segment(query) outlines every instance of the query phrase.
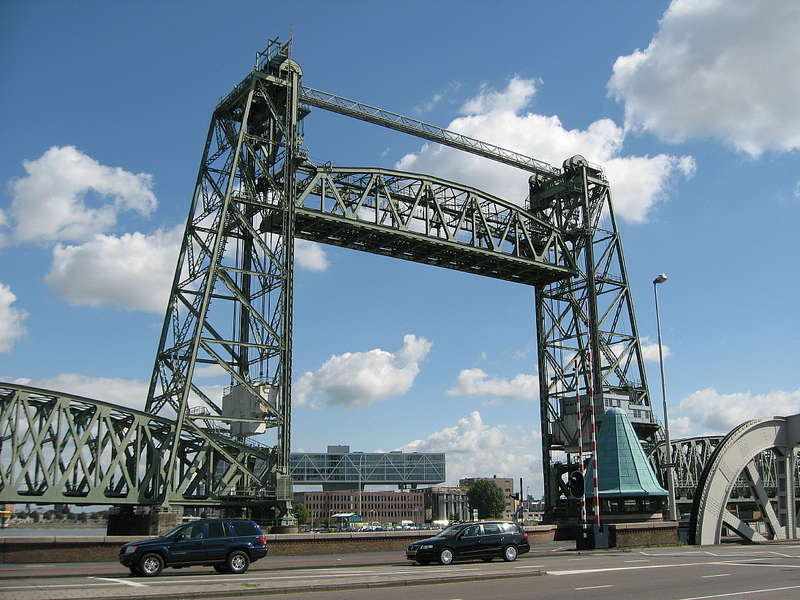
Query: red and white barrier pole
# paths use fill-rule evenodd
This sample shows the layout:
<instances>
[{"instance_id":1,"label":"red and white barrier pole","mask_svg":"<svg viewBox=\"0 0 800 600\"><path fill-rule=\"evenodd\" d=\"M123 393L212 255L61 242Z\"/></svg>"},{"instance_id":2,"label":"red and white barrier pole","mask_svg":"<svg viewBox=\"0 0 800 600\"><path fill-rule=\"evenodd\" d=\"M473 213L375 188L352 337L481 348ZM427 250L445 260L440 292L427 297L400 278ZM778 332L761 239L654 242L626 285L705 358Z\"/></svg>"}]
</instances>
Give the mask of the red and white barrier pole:
<instances>
[{"instance_id":1,"label":"red and white barrier pole","mask_svg":"<svg viewBox=\"0 0 800 600\"><path fill-rule=\"evenodd\" d=\"M582 422L582 411L580 393L578 361L578 356L576 356L575 367L575 384L576 404L577 426L578 450L579 470L583 484L583 490L580 499L580 527L583 528L587 522L586 499L585 470L584 464Z\"/></svg>"},{"instance_id":2,"label":"red and white barrier pole","mask_svg":"<svg viewBox=\"0 0 800 600\"><path fill-rule=\"evenodd\" d=\"M594 503L594 520L596 526L600 527L600 512L599 495L598 472L596 429L595 410L593 394L593 379L591 349L587 349L588 367L588 384L589 410L591 426L592 471L593 475Z\"/></svg>"}]
</instances>

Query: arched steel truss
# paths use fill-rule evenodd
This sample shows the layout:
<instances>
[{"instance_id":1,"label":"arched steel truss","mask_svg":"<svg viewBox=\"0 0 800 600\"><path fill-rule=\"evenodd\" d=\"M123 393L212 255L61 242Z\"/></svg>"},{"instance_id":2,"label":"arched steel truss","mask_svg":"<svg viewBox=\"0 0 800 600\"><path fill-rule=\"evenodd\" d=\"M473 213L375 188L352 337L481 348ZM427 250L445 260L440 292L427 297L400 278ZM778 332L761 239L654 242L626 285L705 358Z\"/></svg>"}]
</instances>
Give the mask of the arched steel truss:
<instances>
[{"instance_id":1,"label":"arched steel truss","mask_svg":"<svg viewBox=\"0 0 800 600\"><path fill-rule=\"evenodd\" d=\"M92 399L20 385L0 384L0 488L3 500L9 502L63 503L139 505L157 504L164 497L167 481L174 479L180 482L176 491L183 504L221 505L230 504L241 505L257 499L273 498L280 492L268 486L276 458L272 449L243 444L210 428L210 424L200 417L196 422L201 435L186 431L176 438L176 421ZM172 475L166 458L173 444L177 445L179 458ZM254 488L253 481L265 481L263 486Z\"/></svg>"},{"instance_id":2,"label":"arched steel truss","mask_svg":"<svg viewBox=\"0 0 800 600\"><path fill-rule=\"evenodd\" d=\"M797 522L800 517L798 497L798 449L800 445L800 415L748 421L735 428L721 440L705 465L698 481L693 501L690 524L690 542L703 545L720 543L725 529L749 541L760 541L798 538ZM749 508L733 501L743 497L750 498Z\"/></svg>"}]
</instances>

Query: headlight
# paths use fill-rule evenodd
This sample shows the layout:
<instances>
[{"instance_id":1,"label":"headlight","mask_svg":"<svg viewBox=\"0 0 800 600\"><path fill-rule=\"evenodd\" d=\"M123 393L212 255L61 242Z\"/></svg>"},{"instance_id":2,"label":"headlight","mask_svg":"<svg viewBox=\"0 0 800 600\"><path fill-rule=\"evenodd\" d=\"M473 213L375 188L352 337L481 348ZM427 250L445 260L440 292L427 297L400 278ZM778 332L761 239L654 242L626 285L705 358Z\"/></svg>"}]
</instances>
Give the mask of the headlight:
<instances>
[{"instance_id":1,"label":"headlight","mask_svg":"<svg viewBox=\"0 0 800 600\"><path fill-rule=\"evenodd\" d=\"M433 544L424 544L420 546L420 549L425 550L431 550L434 548Z\"/></svg>"},{"instance_id":2,"label":"headlight","mask_svg":"<svg viewBox=\"0 0 800 600\"><path fill-rule=\"evenodd\" d=\"M125 554L127 554L132 553L136 551L138 547L136 546L127 546L125 549Z\"/></svg>"}]
</instances>

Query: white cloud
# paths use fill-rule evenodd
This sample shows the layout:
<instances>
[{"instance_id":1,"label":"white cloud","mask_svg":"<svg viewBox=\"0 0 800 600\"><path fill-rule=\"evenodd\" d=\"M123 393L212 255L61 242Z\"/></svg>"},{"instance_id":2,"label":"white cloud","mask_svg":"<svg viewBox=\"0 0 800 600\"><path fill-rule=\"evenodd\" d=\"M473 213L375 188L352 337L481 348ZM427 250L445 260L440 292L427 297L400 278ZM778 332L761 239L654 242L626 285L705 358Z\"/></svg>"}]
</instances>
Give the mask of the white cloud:
<instances>
[{"instance_id":1,"label":"white cloud","mask_svg":"<svg viewBox=\"0 0 800 600\"><path fill-rule=\"evenodd\" d=\"M24 322L28 316L27 312L19 308L12 306L16 300L16 297L11 290L10 286L0 283L0 353L10 352L14 345L26 332Z\"/></svg>"},{"instance_id":2,"label":"white cloud","mask_svg":"<svg viewBox=\"0 0 800 600\"><path fill-rule=\"evenodd\" d=\"M655 363L659 363L659 347L657 342L653 343L649 343L649 338L644 337L640 339L642 353L642 357L645 362ZM668 346L662 343L662 351L664 359L665 359L671 355L671 351Z\"/></svg>"},{"instance_id":3,"label":"white cloud","mask_svg":"<svg viewBox=\"0 0 800 600\"><path fill-rule=\"evenodd\" d=\"M795 198L800 199L800 181L798 181L795 185L793 190L793 194Z\"/></svg>"},{"instance_id":4,"label":"white cloud","mask_svg":"<svg viewBox=\"0 0 800 600\"><path fill-rule=\"evenodd\" d=\"M735 426L750 419L789 415L800 413L800 389L791 392L781 391L774 391L763 394L755 394L748 392L722 394L713 388L706 388L692 393L681 401L679 407L679 416L688 418L694 434L703 433L725 434Z\"/></svg>"},{"instance_id":5,"label":"white cloud","mask_svg":"<svg viewBox=\"0 0 800 600\"><path fill-rule=\"evenodd\" d=\"M65 373L52 377L39 380L20 382L25 385L81 396L139 410L144 410L149 385L148 381L130 379L93 377L72 373Z\"/></svg>"},{"instance_id":6,"label":"white cloud","mask_svg":"<svg viewBox=\"0 0 800 600\"><path fill-rule=\"evenodd\" d=\"M302 239L295 239L295 260L300 267L313 271L326 271L329 265L329 262L322 246L318 243Z\"/></svg>"},{"instance_id":7,"label":"white cloud","mask_svg":"<svg viewBox=\"0 0 800 600\"><path fill-rule=\"evenodd\" d=\"M216 364L209 364L207 365L197 365L194 370L193 375L194 379L206 379L229 375L224 368Z\"/></svg>"},{"instance_id":8,"label":"white cloud","mask_svg":"<svg viewBox=\"0 0 800 600\"><path fill-rule=\"evenodd\" d=\"M459 374L456 385L448 390L448 395L455 396L475 396L488 397L493 400L492 404L497 404L503 400L512 400L533 401L538 398L539 390L539 384L537 375L519 374L510 380L499 378L490 378L481 368L463 369Z\"/></svg>"},{"instance_id":9,"label":"white cloud","mask_svg":"<svg viewBox=\"0 0 800 600\"><path fill-rule=\"evenodd\" d=\"M765 149L788 150L800 147L800 71L796 68L800 60L800 45L797 41L800 27L800 7L795 0L774 0L766 5L756 2L726 2L722 0L674 0L661 19L659 29L646 49L616 59L608 86L611 95L625 104L626 125L650 131L666 140L681 141L690 138L716 138L756 157Z\"/></svg>"},{"instance_id":10,"label":"white cloud","mask_svg":"<svg viewBox=\"0 0 800 600\"><path fill-rule=\"evenodd\" d=\"M293 400L296 405L310 404L315 405L318 399L325 399L329 405L342 406L350 408L368 406L374 402L394 396L401 396L409 390L419 372L419 364L429 352L431 344L427 339L410 334L406 334L402 349L392 352L379 349L374 349L367 352L347 353L331 356L318 371L304 373L293 386Z\"/></svg>"},{"instance_id":11,"label":"white cloud","mask_svg":"<svg viewBox=\"0 0 800 600\"><path fill-rule=\"evenodd\" d=\"M413 441L403 446L401 450L408 452L446 452L447 484L455 485L460 478L482 476L523 478L525 486L529 485L540 494L542 487L540 433L531 428L520 425L510 426L504 425L490 426L483 422L480 412L474 411L467 416L458 420L457 424L431 433L427 438Z\"/></svg>"},{"instance_id":12,"label":"white cloud","mask_svg":"<svg viewBox=\"0 0 800 600\"><path fill-rule=\"evenodd\" d=\"M525 111L536 92L537 81L514 76L503 91L497 91L485 86L461 108L464 115L455 119L448 125L448 129L506 148L512 149L558 166L568 157L578 154L606 168L612 188L616 213L627 221L640 222L645 220L651 207L667 190L670 180L676 175L690 176L695 168L692 158L662 155L652 156L621 156L625 131L609 119L596 120L584 130L565 128L557 116L547 116ZM527 194L529 173L464 152L434 144L424 144L418 152L404 156L395 166L402 170L433 173L442 177L472 185L510 201L520 203Z\"/></svg>"},{"instance_id":13,"label":"white cloud","mask_svg":"<svg viewBox=\"0 0 800 600\"><path fill-rule=\"evenodd\" d=\"M56 245L53 251L53 263L44 280L59 296L71 304L91 306L107 306L130 310L141 310L163 314L169 295L182 236L183 225L169 230L157 230L152 236L140 233L126 234L118 237L110 235L96 235L92 240L79 245Z\"/></svg>"},{"instance_id":14,"label":"white cloud","mask_svg":"<svg viewBox=\"0 0 800 600\"><path fill-rule=\"evenodd\" d=\"M118 214L123 211L133 211L147 216L157 207L157 201L152 189L152 176L144 173L134 174L117 167L106 166L71 146L53 146L37 159L22 162L27 175L11 182L12 201L9 211L15 225L13 239L18 242L84 241L113 227L116 223ZM100 197L90 202L89 191Z\"/></svg>"}]
</instances>

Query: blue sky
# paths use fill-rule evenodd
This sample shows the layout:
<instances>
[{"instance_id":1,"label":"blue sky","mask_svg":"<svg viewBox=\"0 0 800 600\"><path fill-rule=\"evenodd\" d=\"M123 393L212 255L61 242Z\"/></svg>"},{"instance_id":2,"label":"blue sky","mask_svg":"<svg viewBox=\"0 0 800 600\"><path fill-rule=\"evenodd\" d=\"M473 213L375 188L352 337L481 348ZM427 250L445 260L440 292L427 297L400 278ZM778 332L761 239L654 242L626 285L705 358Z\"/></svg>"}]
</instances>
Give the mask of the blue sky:
<instances>
[{"instance_id":1,"label":"blue sky","mask_svg":"<svg viewBox=\"0 0 800 600\"><path fill-rule=\"evenodd\" d=\"M612 184L639 326L648 355L654 355L656 334L651 280L662 271L671 277L661 290L667 382L674 436L726 431L745 418L800 412L797 224L800 217L800 43L796 38L800 9L793 1L770 3L770 11L749 8L746 2L691 1L575 3L463 2L232 2L225 6L202 2L4 2L0 8L0 308L0 381L19 381L141 407L160 331L163 307L212 108L245 73L267 38L294 35L294 56L304 70L304 84L420 118L556 164L579 152L605 167ZM533 289L336 248L305 245L299 249L295 297L295 398L293 448L314 451L339 442L365 451L401 448L448 452L449 480L468 475L524 476L532 492L541 489ZM304 125L312 160L347 166L400 167L469 183L518 202L525 196L527 174L423 144L421 140L315 110ZM660 410L658 363L648 362L651 393ZM225 381L208 378L210 389Z\"/></svg>"}]
</instances>

